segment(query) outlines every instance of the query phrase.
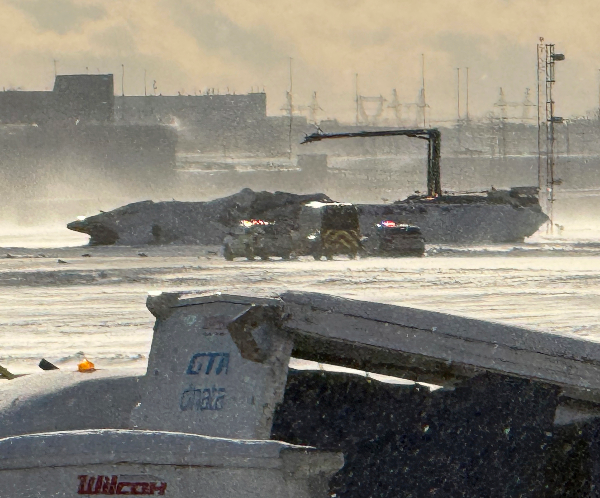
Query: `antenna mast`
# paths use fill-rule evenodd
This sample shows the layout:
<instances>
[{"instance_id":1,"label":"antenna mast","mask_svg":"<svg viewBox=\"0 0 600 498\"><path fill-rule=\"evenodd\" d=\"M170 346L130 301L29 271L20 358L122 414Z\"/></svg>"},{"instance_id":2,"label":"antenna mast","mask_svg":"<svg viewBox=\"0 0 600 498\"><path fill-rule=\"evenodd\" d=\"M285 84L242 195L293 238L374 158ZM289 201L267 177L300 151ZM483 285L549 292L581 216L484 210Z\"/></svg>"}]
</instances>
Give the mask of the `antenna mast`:
<instances>
[{"instance_id":1,"label":"antenna mast","mask_svg":"<svg viewBox=\"0 0 600 498\"><path fill-rule=\"evenodd\" d=\"M293 91L293 81L292 62L293 60L290 56L289 61L289 71L290 89L290 98Z\"/></svg>"},{"instance_id":2,"label":"antenna mast","mask_svg":"<svg viewBox=\"0 0 600 498\"><path fill-rule=\"evenodd\" d=\"M358 73L356 73L355 76L355 93L356 113L355 123L358 127L359 121L359 100L358 79Z\"/></svg>"},{"instance_id":3,"label":"antenna mast","mask_svg":"<svg viewBox=\"0 0 600 498\"><path fill-rule=\"evenodd\" d=\"M288 95L289 107L289 157L291 161L292 155L292 132L293 110L293 98L292 94L293 90L293 81L292 62L293 60L290 56L289 61L289 73L290 87Z\"/></svg>"},{"instance_id":4,"label":"antenna mast","mask_svg":"<svg viewBox=\"0 0 600 498\"><path fill-rule=\"evenodd\" d=\"M426 110L427 104L426 104L425 81L425 61L424 54L422 54L422 83L421 98L421 102L423 118L423 127L426 127Z\"/></svg>"}]
</instances>

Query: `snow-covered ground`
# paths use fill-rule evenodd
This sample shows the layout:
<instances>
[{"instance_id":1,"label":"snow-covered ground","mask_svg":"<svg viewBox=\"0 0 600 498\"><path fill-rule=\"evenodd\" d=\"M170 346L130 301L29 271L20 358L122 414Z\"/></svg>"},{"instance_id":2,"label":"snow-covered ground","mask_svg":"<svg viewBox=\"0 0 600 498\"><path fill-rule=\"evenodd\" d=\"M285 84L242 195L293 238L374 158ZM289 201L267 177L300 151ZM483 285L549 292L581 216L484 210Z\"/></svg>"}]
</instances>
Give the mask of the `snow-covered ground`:
<instances>
[{"instance_id":1,"label":"snow-covered ground","mask_svg":"<svg viewBox=\"0 0 600 498\"><path fill-rule=\"evenodd\" d=\"M514 247L428 248L428 257L401 259L371 258L353 261L341 257L337 260L316 262L309 258L292 261L224 261L217 247L129 247L8 248L0 249L0 364L18 373L36 370L40 359L45 358L64 368L73 368L84 354L100 368L119 366L143 367L150 347L154 317L146 310L145 301L149 292L181 290L208 293L222 292L271 296L286 290L303 290L445 312L578 336L594 341L600 340L600 247L595 244L540 243Z\"/></svg>"}]
</instances>

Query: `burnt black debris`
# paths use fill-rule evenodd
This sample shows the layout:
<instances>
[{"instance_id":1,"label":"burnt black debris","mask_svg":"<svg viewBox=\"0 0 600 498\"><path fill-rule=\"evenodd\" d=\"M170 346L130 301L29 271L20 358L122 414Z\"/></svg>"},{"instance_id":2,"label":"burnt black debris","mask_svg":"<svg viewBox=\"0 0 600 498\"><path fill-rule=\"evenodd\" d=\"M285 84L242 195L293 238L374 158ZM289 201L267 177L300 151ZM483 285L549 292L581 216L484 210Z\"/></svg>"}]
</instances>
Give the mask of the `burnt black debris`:
<instances>
[{"instance_id":1,"label":"burnt black debris","mask_svg":"<svg viewBox=\"0 0 600 498\"><path fill-rule=\"evenodd\" d=\"M348 374L290 371L284 401L276 413L271 438L298 444L313 445L321 449L344 451L346 464L330 481L330 493L344 498L373 497L420 497L424 496L453 497L531 497L544 496L546 481L555 471L548 465L563 469L565 458L558 458L552 443L553 419L558 400L558 389L539 383L488 373L469 380L452 390L430 391L422 386L392 385Z\"/></svg>"},{"instance_id":2,"label":"burnt black debris","mask_svg":"<svg viewBox=\"0 0 600 498\"><path fill-rule=\"evenodd\" d=\"M46 371L53 370L58 370L59 368L45 359L42 359L39 363L38 365L41 369Z\"/></svg>"}]
</instances>

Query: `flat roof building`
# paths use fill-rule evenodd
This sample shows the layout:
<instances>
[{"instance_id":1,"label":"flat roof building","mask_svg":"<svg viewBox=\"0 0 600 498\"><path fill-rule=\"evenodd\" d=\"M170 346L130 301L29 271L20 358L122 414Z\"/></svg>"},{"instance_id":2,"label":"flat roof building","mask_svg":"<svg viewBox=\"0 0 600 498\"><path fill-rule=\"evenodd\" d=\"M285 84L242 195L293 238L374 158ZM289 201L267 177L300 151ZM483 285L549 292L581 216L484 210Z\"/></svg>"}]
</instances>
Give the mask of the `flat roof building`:
<instances>
[{"instance_id":1,"label":"flat roof building","mask_svg":"<svg viewBox=\"0 0 600 498\"><path fill-rule=\"evenodd\" d=\"M10 91L0 92L0 124L40 124L48 122L93 122L106 123L114 120L114 91L112 74L103 74L99 75L61 75L56 77L53 91Z\"/></svg>"}]
</instances>

